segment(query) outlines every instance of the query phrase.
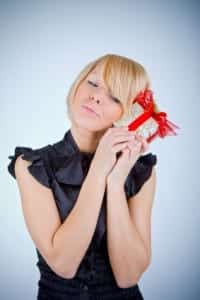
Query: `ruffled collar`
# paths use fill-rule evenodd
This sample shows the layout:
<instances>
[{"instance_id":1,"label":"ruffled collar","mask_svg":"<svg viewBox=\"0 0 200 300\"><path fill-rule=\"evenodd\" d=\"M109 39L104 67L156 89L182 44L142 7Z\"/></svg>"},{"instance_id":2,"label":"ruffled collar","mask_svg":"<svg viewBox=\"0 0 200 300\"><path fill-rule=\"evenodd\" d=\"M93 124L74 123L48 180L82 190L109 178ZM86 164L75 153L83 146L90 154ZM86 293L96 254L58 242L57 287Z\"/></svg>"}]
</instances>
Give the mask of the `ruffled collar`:
<instances>
[{"instance_id":1,"label":"ruffled collar","mask_svg":"<svg viewBox=\"0 0 200 300\"><path fill-rule=\"evenodd\" d=\"M64 135L63 139L59 142L53 145L53 149L55 150L57 155L55 161L55 170L56 168L55 176L58 181L59 182L72 185L81 185L84 179L87 174L90 164L95 154L95 153L81 151L72 134L70 128Z\"/></svg>"},{"instance_id":2,"label":"ruffled collar","mask_svg":"<svg viewBox=\"0 0 200 300\"><path fill-rule=\"evenodd\" d=\"M67 152L74 153L78 153L85 157L89 158L90 159L94 156L95 152L94 153L90 152L85 152L80 150L79 147L72 134L71 129L69 129L65 134L63 138L63 141Z\"/></svg>"},{"instance_id":3,"label":"ruffled collar","mask_svg":"<svg viewBox=\"0 0 200 300\"><path fill-rule=\"evenodd\" d=\"M65 133L61 141L58 142L54 144L53 145L58 154L62 156L68 156L72 155L76 153L77 154L88 158L92 158L93 157L95 153L81 151L79 148L79 147L72 134L71 129L68 129Z\"/></svg>"}]
</instances>

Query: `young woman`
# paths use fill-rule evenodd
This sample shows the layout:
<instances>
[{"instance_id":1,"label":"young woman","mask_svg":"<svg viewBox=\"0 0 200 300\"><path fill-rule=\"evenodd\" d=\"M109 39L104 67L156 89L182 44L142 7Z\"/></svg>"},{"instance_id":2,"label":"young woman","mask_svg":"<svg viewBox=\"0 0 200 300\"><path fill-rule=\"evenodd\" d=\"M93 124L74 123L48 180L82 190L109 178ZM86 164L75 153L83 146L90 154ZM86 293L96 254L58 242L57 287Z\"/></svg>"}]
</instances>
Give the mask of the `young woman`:
<instances>
[{"instance_id":1,"label":"young woman","mask_svg":"<svg viewBox=\"0 0 200 300\"><path fill-rule=\"evenodd\" d=\"M144 139L133 132L128 131L127 127L120 126L129 113L131 100L135 98L139 92L149 88L150 84L146 71L139 63L128 58L112 54L107 54L89 63L81 72L71 87L67 99L67 112L72 125L65 133L62 139L55 143L38 149L19 146L15 148L15 155L9 156L11 160L8 166L8 171L17 181L21 197L23 211L27 228L36 248L38 259L37 265L40 271L40 275L37 299L59 300L70 299L144 299L140 290L138 282L142 275L147 269L151 261L151 212L155 191L156 180L155 167L157 156L151 153L141 155L149 148Z\"/></svg>"}]
</instances>

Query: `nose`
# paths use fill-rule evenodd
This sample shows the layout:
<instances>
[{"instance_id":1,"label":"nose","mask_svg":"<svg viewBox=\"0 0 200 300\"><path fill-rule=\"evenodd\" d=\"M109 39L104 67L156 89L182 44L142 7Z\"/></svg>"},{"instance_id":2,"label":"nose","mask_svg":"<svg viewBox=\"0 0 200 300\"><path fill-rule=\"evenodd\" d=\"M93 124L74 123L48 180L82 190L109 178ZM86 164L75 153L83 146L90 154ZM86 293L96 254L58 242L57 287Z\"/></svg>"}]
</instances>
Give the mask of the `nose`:
<instances>
[{"instance_id":1,"label":"nose","mask_svg":"<svg viewBox=\"0 0 200 300\"><path fill-rule=\"evenodd\" d=\"M92 95L91 94L90 99L93 100L99 104L100 102L99 98L101 98L96 95L94 95L96 96Z\"/></svg>"},{"instance_id":2,"label":"nose","mask_svg":"<svg viewBox=\"0 0 200 300\"><path fill-rule=\"evenodd\" d=\"M93 90L90 95L90 99L94 100L96 102L99 104L99 103L103 103L103 101L107 98L108 94L107 93L106 88L102 87L99 86L97 90L96 88L95 91Z\"/></svg>"}]
</instances>

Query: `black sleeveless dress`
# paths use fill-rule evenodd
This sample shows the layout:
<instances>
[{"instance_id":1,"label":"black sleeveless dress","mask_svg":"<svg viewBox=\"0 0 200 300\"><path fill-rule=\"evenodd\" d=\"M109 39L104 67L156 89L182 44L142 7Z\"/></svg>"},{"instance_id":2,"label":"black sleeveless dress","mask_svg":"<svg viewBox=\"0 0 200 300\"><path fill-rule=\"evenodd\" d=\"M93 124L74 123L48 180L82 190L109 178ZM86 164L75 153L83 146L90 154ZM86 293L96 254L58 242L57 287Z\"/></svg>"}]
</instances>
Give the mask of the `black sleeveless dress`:
<instances>
[{"instance_id":1,"label":"black sleeveless dress","mask_svg":"<svg viewBox=\"0 0 200 300\"><path fill-rule=\"evenodd\" d=\"M120 288L116 283L109 261L106 240L106 192L105 192L94 235L84 257L74 278L70 279L66 279L58 275L51 269L36 247L36 252L38 259L36 264L39 270L40 276L38 283L38 289L37 300L89 299L93 300L108 299L123 299L140 300L144 299L141 292L138 283L128 288ZM14 166L16 158L23 153L23 159L33 162L28 168L29 172L42 184L52 190L61 221L63 222L72 209L76 201L82 184L87 174L94 153L81 152L69 129L61 140L53 144L36 149L28 147L16 146L14 155L7 157L11 160L8 165L8 172L15 178ZM157 163L157 156L151 153L147 153L139 158L130 172L124 185L125 192L127 200L138 192L144 183L151 175L153 165Z\"/></svg>"}]
</instances>

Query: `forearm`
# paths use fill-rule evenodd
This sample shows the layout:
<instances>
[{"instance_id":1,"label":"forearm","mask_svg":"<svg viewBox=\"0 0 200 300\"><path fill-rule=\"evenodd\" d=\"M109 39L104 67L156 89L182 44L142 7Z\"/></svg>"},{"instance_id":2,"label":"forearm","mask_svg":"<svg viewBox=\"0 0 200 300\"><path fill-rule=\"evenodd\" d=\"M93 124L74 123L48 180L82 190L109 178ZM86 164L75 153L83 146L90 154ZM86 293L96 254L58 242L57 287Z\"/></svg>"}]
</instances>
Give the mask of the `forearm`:
<instances>
[{"instance_id":1,"label":"forearm","mask_svg":"<svg viewBox=\"0 0 200 300\"><path fill-rule=\"evenodd\" d=\"M89 170L80 190L80 192L76 202L72 210L64 222L59 228L57 232L55 233L53 241L54 252L56 260L56 264L57 268L64 277L72 276L68 274L75 274L78 267L90 243L95 230L98 218L102 203L103 197L105 190L106 182L104 178L95 176L95 170L92 166Z\"/></svg>"},{"instance_id":2,"label":"forearm","mask_svg":"<svg viewBox=\"0 0 200 300\"><path fill-rule=\"evenodd\" d=\"M140 276L144 271L147 261L147 254L142 239L138 233L136 228L131 219L129 212L126 198L123 186L118 185L112 183L107 185L107 225L108 251L111 264L115 277L118 283L123 286L130 286L136 282Z\"/></svg>"}]
</instances>

